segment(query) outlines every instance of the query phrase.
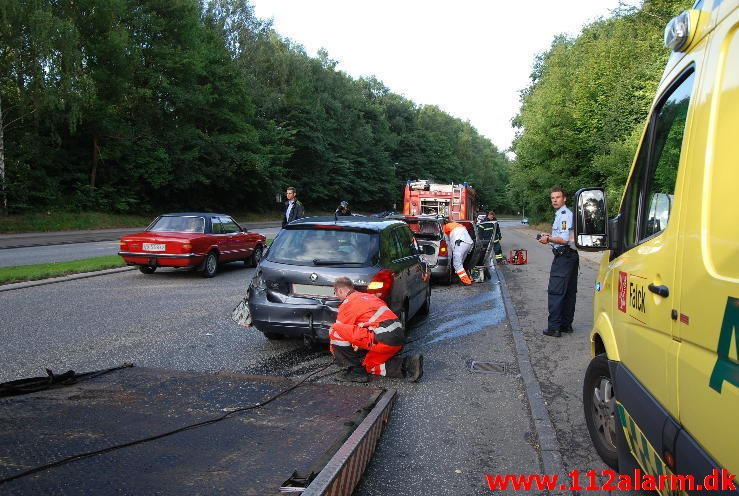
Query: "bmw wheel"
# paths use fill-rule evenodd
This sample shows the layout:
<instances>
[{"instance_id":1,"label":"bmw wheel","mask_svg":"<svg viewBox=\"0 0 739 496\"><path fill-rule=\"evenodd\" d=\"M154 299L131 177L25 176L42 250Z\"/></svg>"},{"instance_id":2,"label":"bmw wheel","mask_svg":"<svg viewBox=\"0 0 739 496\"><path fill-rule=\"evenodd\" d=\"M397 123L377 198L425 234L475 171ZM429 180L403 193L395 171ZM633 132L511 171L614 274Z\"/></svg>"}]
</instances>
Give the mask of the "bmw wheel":
<instances>
[{"instance_id":1,"label":"bmw wheel","mask_svg":"<svg viewBox=\"0 0 739 496\"><path fill-rule=\"evenodd\" d=\"M605 463L616 470L618 469L618 456L616 447L618 422L616 414L616 397L606 355L601 353L591 360L586 372L583 387L583 402L586 424L591 438L596 450Z\"/></svg>"},{"instance_id":2,"label":"bmw wheel","mask_svg":"<svg viewBox=\"0 0 739 496\"><path fill-rule=\"evenodd\" d=\"M247 259L246 264L249 267L257 267L260 262L262 258L263 250L261 246L256 246L251 256Z\"/></svg>"},{"instance_id":3,"label":"bmw wheel","mask_svg":"<svg viewBox=\"0 0 739 496\"><path fill-rule=\"evenodd\" d=\"M208 278L212 278L216 274L218 266L218 257L215 252L211 251L207 256L203 264L202 276Z\"/></svg>"}]
</instances>

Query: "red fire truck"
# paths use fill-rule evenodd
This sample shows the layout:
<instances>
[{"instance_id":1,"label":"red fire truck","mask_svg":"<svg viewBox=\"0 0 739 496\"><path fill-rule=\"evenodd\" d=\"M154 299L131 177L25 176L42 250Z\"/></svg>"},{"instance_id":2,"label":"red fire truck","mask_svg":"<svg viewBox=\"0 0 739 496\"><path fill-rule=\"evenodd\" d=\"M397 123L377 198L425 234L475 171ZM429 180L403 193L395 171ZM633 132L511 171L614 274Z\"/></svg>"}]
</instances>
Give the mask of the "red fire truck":
<instances>
[{"instance_id":1,"label":"red fire truck","mask_svg":"<svg viewBox=\"0 0 739 496\"><path fill-rule=\"evenodd\" d=\"M404 215L441 215L454 220L474 220L477 207L477 196L475 191L468 183L458 184L434 184L427 180L407 181L404 192L403 211Z\"/></svg>"}]
</instances>

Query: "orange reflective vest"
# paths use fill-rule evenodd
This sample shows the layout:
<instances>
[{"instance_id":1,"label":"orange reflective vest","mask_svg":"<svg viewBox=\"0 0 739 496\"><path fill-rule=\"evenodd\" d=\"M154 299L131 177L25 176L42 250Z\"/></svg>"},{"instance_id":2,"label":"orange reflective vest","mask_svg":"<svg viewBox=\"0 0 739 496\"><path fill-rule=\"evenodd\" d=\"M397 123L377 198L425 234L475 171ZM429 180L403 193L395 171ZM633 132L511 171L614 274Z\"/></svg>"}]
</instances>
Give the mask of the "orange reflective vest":
<instances>
[{"instance_id":1,"label":"orange reflective vest","mask_svg":"<svg viewBox=\"0 0 739 496\"><path fill-rule=\"evenodd\" d=\"M336 323L332 325L330 334L332 341L336 337L362 349L371 350L374 344L379 343L394 346L402 345L404 341L404 331L396 315L390 310L385 301L373 294L354 291L348 295L339 307Z\"/></svg>"}]
</instances>

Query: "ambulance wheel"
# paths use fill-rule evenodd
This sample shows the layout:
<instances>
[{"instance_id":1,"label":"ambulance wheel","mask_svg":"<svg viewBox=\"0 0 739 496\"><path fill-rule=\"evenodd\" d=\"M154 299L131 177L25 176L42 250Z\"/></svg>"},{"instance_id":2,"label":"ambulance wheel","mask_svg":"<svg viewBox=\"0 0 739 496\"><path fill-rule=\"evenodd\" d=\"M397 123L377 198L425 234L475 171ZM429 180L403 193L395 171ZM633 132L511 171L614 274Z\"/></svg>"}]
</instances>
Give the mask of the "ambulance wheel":
<instances>
[{"instance_id":1,"label":"ambulance wheel","mask_svg":"<svg viewBox=\"0 0 739 496\"><path fill-rule=\"evenodd\" d=\"M586 371L583 386L583 404L586 423L591 439L599 455L605 463L618 471L617 436L618 421L616 413L616 397L606 355L601 353L592 359Z\"/></svg>"}]
</instances>

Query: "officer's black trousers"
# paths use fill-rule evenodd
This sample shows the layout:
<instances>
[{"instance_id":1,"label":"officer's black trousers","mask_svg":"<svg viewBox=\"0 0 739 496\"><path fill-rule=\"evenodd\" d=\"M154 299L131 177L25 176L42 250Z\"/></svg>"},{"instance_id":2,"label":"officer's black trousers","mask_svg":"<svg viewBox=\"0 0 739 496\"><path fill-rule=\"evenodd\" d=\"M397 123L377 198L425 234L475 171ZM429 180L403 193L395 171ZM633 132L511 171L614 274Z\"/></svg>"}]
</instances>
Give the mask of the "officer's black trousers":
<instances>
[{"instance_id":1,"label":"officer's black trousers","mask_svg":"<svg viewBox=\"0 0 739 496\"><path fill-rule=\"evenodd\" d=\"M555 256L551 266L548 290L548 308L549 312L548 325L548 330L558 330L572 326L576 300L579 258L576 250L571 250L565 255Z\"/></svg>"}]
</instances>

